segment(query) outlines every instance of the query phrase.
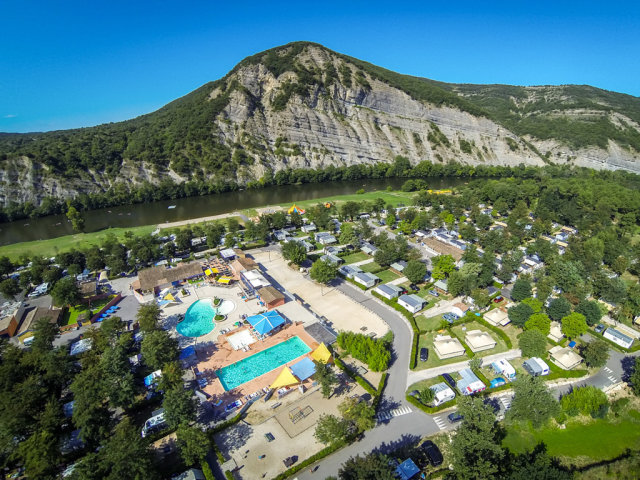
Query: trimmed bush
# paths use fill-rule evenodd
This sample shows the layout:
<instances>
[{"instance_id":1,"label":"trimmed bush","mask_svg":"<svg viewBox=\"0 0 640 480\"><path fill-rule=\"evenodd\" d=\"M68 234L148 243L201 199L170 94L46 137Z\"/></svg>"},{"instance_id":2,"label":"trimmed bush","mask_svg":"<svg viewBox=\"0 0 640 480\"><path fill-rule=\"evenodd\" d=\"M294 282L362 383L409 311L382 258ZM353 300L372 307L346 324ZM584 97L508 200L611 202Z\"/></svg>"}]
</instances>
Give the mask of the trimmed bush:
<instances>
[{"instance_id":1,"label":"trimmed bush","mask_svg":"<svg viewBox=\"0 0 640 480\"><path fill-rule=\"evenodd\" d=\"M323 449L314 455L278 475L273 480L287 480L289 477L321 459L326 457L354 440L352 439L348 439L345 441L338 442Z\"/></svg>"},{"instance_id":2,"label":"trimmed bush","mask_svg":"<svg viewBox=\"0 0 640 480\"><path fill-rule=\"evenodd\" d=\"M203 460L201 464L201 469L204 475L206 480L215 480L215 477L208 462L207 461L203 459Z\"/></svg>"},{"instance_id":3,"label":"trimmed bush","mask_svg":"<svg viewBox=\"0 0 640 480\"><path fill-rule=\"evenodd\" d=\"M338 345L353 357L367 364L372 371L379 372L387 369L390 361L391 356L388 343L383 340L377 340L365 335L359 333L345 332L339 332L337 339Z\"/></svg>"}]
</instances>

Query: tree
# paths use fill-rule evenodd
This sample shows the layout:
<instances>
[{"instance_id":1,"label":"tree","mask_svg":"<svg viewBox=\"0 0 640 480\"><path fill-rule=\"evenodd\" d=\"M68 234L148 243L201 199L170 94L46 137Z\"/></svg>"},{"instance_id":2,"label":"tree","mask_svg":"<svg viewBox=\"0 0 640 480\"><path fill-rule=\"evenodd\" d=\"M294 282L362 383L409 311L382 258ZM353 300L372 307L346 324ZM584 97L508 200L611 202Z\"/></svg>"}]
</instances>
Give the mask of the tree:
<instances>
[{"instance_id":1,"label":"tree","mask_svg":"<svg viewBox=\"0 0 640 480\"><path fill-rule=\"evenodd\" d=\"M632 370L629 377L629 382L631 386L632 390L636 396L640 396L640 357L636 357L634 363Z\"/></svg>"},{"instance_id":2,"label":"tree","mask_svg":"<svg viewBox=\"0 0 640 480\"><path fill-rule=\"evenodd\" d=\"M168 335L168 333L162 330L154 330L144 335L141 346L141 352L144 361L148 366L154 370L161 369L163 365L172 361L176 360L178 356L177 341Z\"/></svg>"},{"instance_id":3,"label":"tree","mask_svg":"<svg viewBox=\"0 0 640 480\"><path fill-rule=\"evenodd\" d=\"M531 283L527 280L522 278L518 278L514 284L512 291L511 296L514 301L519 302L523 300L532 296L532 290Z\"/></svg>"},{"instance_id":4,"label":"tree","mask_svg":"<svg viewBox=\"0 0 640 480\"><path fill-rule=\"evenodd\" d=\"M80 434L82 439L91 447L96 448L103 439L107 438L111 433L111 414L105 402L104 387L101 370L97 364L91 364L84 367L75 377L70 387L74 397L73 422L75 426L81 430Z\"/></svg>"},{"instance_id":5,"label":"tree","mask_svg":"<svg viewBox=\"0 0 640 480\"><path fill-rule=\"evenodd\" d=\"M574 311L581 314L585 316L585 320L590 327L598 323L602 317L602 314L597 301L581 300Z\"/></svg>"},{"instance_id":6,"label":"tree","mask_svg":"<svg viewBox=\"0 0 640 480\"><path fill-rule=\"evenodd\" d=\"M435 397L435 393L434 392L431 388L427 387L424 388L418 391L418 397L421 403L425 404L423 405L428 405L432 403Z\"/></svg>"},{"instance_id":7,"label":"tree","mask_svg":"<svg viewBox=\"0 0 640 480\"><path fill-rule=\"evenodd\" d=\"M324 398L330 398L333 392L333 388L338 382L338 380L330 365L319 362L314 360L315 370L314 378L317 380L321 387L322 394Z\"/></svg>"},{"instance_id":8,"label":"tree","mask_svg":"<svg viewBox=\"0 0 640 480\"><path fill-rule=\"evenodd\" d=\"M572 480L575 476L565 467L561 466L557 460L549 456L546 451L546 447L544 443L539 443L532 452L528 452L514 457L509 467L509 480Z\"/></svg>"},{"instance_id":9,"label":"tree","mask_svg":"<svg viewBox=\"0 0 640 480\"><path fill-rule=\"evenodd\" d=\"M476 288L471 291L471 296L475 304L480 308L485 308L490 304L491 300L489 293L486 289Z\"/></svg>"},{"instance_id":10,"label":"tree","mask_svg":"<svg viewBox=\"0 0 640 480\"><path fill-rule=\"evenodd\" d=\"M157 478L153 463L152 454L147 443L141 437L139 429L126 417L115 427L112 435L100 451L101 459L101 464L106 465L105 470L109 472L107 476L102 477L106 480L120 480L126 478L136 480L152 480Z\"/></svg>"},{"instance_id":11,"label":"tree","mask_svg":"<svg viewBox=\"0 0 640 480\"><path fill-rule=\"evenodd\" d=\"M585 316L576 312L574 312L562 318L561 323L562 323L561 327L562 333L566 335L569 338L573 339L577 338L588 330L588 326L586 322Z\"/></svg>"},{"instance_id":12,"label":"tree","mask_svg":"<svg viewBox=\"0 0 640 480\"><path fill-rule=\"evenodd\" d=\"M495 416L493 409L479 398L468 396L462 396L458 403L458 412L464 417L464 421L456 431L453 437L451 447L451 461L454 472L457 478L466 479L482 479L493 478L498 475L504 454L498 435Z\"/></svg>"},{"instance_id":13,"label":"tree","mask_svg":"<svg viewBox=\"0 0 640 480\"><path fill-rule=\"evenodd\" d=\"M546 335L537 329L532 329L526 331L519 336L519 348L521 349L523 357L543 357L546 353Z\"/></svg>"},{"instance_id":14,"label":"tree","mask_svg":"<svg viewBox=\"0 0 640 480\"><path fill-rule=\"evenodd\" d=\"M291 224L297 228L301 227L304 223L301 215L296 211L294 211L294 212L290 214L290 218Z\"/></svg>"},{"instance_id":15,"label":"tree","mask_svg":"<svg viewBox=\"0 0 640 480\"><path fill-rule=\"evenodd\" d=\"M283 211L278 211L271 215L271 223L274 229L281 229L285 227L287 222L286 215Z\"/></svg>"},{"instance_id":16,"label":"tree","mask_svg":"<svg viewBox=\"0 0 640 480\"><path fill-rule=\"evenodd\" d=\"M25 471L28 478L39 479L52 479L56 478L57 465L60 459L59 442L59 438L52 432L41 430L37 430L28 438L19 444L17 454L24 463Z\"/></svg>"},{"instance_id":17,"label":"tree","mask_svg":"<svg viewBox=\"0 0 640 480\"><path fill-rule=\"evenodd\" d=\"M383 455L375 453L368 454L370 455L352 457L343 464L339 472L340 480L395 480L395 473L388 458Z\"/></svg>"},{"instance_id":18,"label":"tree","mask_svg":"<svg viewBox=\"0 0 640 480\"><path fill-rule=\"evenodd\" d=\"M60 306L65 305L71 305L78 301L80 294L74 278L70 277L65 277L57 282L52 289L51 294L55 304Z\"/></svg>"},{"instance_id":19,"label":"tree","mask_svg":"<svg viewBox=\"0 0 640 480\"><path fill-rule=\"evenodd\" d=\"M447 276L455 270L455 261L451 255L439 255L432 258L432 263L435 269L436 267Z\"/></svg>"},{"instance_id":20,"label":"tree","mask_svg":"<svg viewBox=\"0 0 640 480\"><path fill-rule=\"evenodd\" d=\"M405 268L402 273L408 278L410 282L415 283L419 283L423 282L425 276L427 271L425 264L419 261L415 260L410 260Z\"/></svg>"},{"instance_id":21,"label":"tree","mask_svg":"<svg viewBox=\"0 0 640 480\"><path fill-rule=\"evenodd\" d=\"M367 402L357 398L349 397L342 402L338 407L338 408L344 419L348 420L355 426L357 431L360 432L373 428L376 424L375 415L375 408Z\"/></svg>"},{"instance_id":22,"label":"tree","mask_svg":"<svg viewBox=\"0 0 640 480\"><path fill-rule=\"evenodd\" d=\"M555 398L545 384L543 378L525 375L519 377L513 384L514 396L510 408L507 413L507 418L512 421L531 422L536 429L543 425L551 418L559 412L559 405Z\"/></svg>"},{"instance_id":23,"label":"tree","mask_svg":"<svg viewBox=\"0 0 640 480\"><path fill-rule=\"evenodd\" d=\"M474 355L469 362L469 368L473 370L478 370L482 367L483 361L481 357L478 357Z\"/></svg>"},{"instance_id":24,"label":"tree","mask_svg":"<svg viewBox=\"0 0 640 480\"><path fill-rule=\"evenodd\" d=\"M524 329L527 330L536 329L543 333L544 335L548 335L550 332L550 328L551 320L546 314L542 313L533 313L525 323Z\"/></svg>"},{"instance_id":25,"label":"tree","mask_svg":"<svg viewBox=\"0 0 640 480\"><path fill-rule=\"evenodd\" d=\"M110 405L114 408L123 407L130 407L133 403L135 399L135 380L132 372L127 349L127 342L123 341L119 341L116 345L107 348L100 357L100 369L102 373L102 379L105 395L108 397Z\"/></svg>"},{"instance_id":26,"label":"tree","mask_svg":"<svg viewBox=\"0 0 640 480\"><path fill-rule=\"evenodd\" d=\"M595 416L602 414L603 409L608 407L608 399L606 394L598 388L593 386L586 386L582 387L578 387L562 397L560 402L564 411L570 416L574 416L579 414Z\"/></svg>"},{"instance_id":27,"label":"tree","mask_svg":"<svg viewBox=\"0 0 640 480\"><path fill-rule=\"evenodd\" d=\"M330 262L326 262L322 260L318 260L313 263L309 273L311 278L322 285L327 285L336 277L337 273L337 267Z\"/></svg>"},{"instance_id":28,"label":"tree","mask_svg":"<svg viewBox=\"0 0 640 480\"><path fill-rule=\"evenodd\" d=\"M344 245L350 244L353 245L358 245L358 238L355 231L353 223L343 223L340 228L340 232L339 242Z\"/></svg>"},{"instance_id":29,"label":"tree","mask_svg":"<svg viewBox=\"0 0 640 480\"><path fill-rule=\"evenodd\" d=\"M58 326L54 323L52 323L50 317L43 317L36 322L34 330L34 338L32 344L32 350L39 352L45 352L53 349L53 342L59 333Z\"/></svg>"},{"instance_id":30,"label":"tree","mask_svg":"<svg viewBox=\"0 0 640 480\"><path fill-rule=\"evenodd\" d=\"M11 273L14 269L14 266L11 261L7 256L1 256L0 259L0 277L4 277Z\"/></svg>"},{"instance_id":31,"label":"tree","mask_svg":"<svg viewBox=\"0 0 640 480\"><path fill-rule=\"evenodd\" d=\"M596 339L588 343L583 349L581 353L586 363L589 367L594 367L599 368L604 366L607 362L609 358L609 348L606 342L602 340Z\"/></svg>"},{"instance_id":32,"label":"tree","mask_svg":"<svg viewBox=\"0 0 640 480\"><path fill-rule=\"evenodd\" d=\"M306 249L300 242L292 240L283 244L282 249L282 254L284 258L292 262L297 265L301 265L307 258L307 254Z\"/></svg>"},{"instance_id":33,"label":"tree","mask_svg":"<svg viewBox=\"0 0 640 480\"><path fill-rule=\"evenodd\" d=\"M318 419L314 435L319 442L326 445L334 444L345 440L350 430L350 426L349 422L334 415L322 414Z\"/></svg>"},{"instance_id":34,"label":"tree","mask_svg":"<svg viewBox=\"0 0 640 480\"><path fill-rule=\"evenodd\" d=\"M139 324L141 330L146 333L158 329L161 313L161 308L154 302L141 305L136 315L136 319Z\"/></svg>"},{"instance_id":35,"label":"tree","mask_svg":"<svg viewBox=\"0 0 640 480\"><path fill-rule=\"evenodd\" d=\"M75 207L69 205L66 215L69 221L71 222L73 230L80 232L83 232L85 228L85 222L82 216Z\"/></svg>"},{"instance_id":36,"label":"tree","mask_svg":"<svg viewBox=\"0 0 640 480\"><path fill-rule=\"evenodd\" d=\"M176 428L182 424L186 425L195 420L196 412L196 407L195 400L193 399L191 390L185 390L181 384L164 392L164 399L162 405L164 409L164 416L168 426L171 428Z\"/></svg>"},{"instance_id":37,"label":"tree","mask_svg":"<svg viewBox=\"0 0 640 480\"><path fill-rule=\"evenodd\" d=\"M533 309L529 305L521 303L508 309L508 316L512 323L518 327L523 328L526 322L530 317L533 313Z\"/></svg>"},{"instance_id":38,"label":"tree","mask_svg":"<svg viewBox=\"0 0 640 480\"><path fill-rule=\"evenodd\" d=\"M0 293L6 297L11 299L15 298L15 296L21 292L21 289L18 280L12 278L8 278L0 281Z\"/></svg>"},{"instance_id":39,"label":"tree","mask_svg":"<svg viewBox=\"0 0 640 480\"><path fill-rule=\"evenodd\" d=\"M197 427L190 427L183 424L178 427L177 434L177 442L181 457L187 466L199 465L206 456L210 449L210 443L207 434Z\"/></svg>"},{"instance_id":40,"label":"tree","mask_svg":"<svg viewBox=\"0 0 640 480\"><path fill-rule=\"evenodd\" d=\"M525 298L521 303L525 304L531 307L534 313L538 313L542 311L543 306L543 302L540 300L536 298Z\"/></svg>"},{"instance_id":41,"label":"tree","mask_svg":"<svg viewBox=\"0 0 640 480\"><path fill-rule=\"evenodd\" d=\"M559 297L552 300L547 308L547 312L551 319L558 321L569 314L571 311L571 304L563 297Z\"/></svg>"}]
</instances>

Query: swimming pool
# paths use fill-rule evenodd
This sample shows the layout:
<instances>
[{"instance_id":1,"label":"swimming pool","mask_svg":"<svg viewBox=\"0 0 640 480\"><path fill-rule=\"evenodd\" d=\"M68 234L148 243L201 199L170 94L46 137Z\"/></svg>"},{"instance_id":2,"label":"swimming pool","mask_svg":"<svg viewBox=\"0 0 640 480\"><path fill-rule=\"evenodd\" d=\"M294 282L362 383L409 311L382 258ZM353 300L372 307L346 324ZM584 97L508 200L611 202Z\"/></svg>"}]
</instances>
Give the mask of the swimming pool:
<instances>
[{"instance_id":1,"label":"swimming pool","mask_svg":"<svg viewBox=\"0 0 640 480\"><path fill-rule=\"evenodd\" d=\"M220 369L215 372L221 382L223 388L227 391L273 370L311 351L311 348L298 337L296 336L274 346Z\"/></svg>"},{"instance_id":2,"label":"swimming pool","mask_svg":"<svg viewBox=\"0 0 640 480\"><path fill-rule=\"evenodd\" d=\"M206 334L212 331L215 326L213 319L216 315L216 311L210 299L199 300L190 305L185 314L184 320L176 325L176 329L181 335L189 337L198 337Z\"/></svg>"}]
</instances>

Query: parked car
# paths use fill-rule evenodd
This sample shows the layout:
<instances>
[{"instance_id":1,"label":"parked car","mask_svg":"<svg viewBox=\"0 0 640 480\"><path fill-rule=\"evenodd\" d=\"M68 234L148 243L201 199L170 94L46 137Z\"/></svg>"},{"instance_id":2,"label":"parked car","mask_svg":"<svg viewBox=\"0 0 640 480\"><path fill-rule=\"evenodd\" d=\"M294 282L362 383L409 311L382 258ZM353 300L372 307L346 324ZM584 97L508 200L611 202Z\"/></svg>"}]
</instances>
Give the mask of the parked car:
<instances>
[{"instance_id":1,"label":"parked car","mask_svg":"<svg viewBox=\"0 0 640 480\"><path fill-rule=\"evenodd\" d=\"M439 293L437 291L433 290L429 290L428 293L433 296L435 297L439 297Z\"/></svg>"},{"instance_id":2,"label":"parked car","mask_svg":"<svg viewBox=\"0 0 640 480\"><path fill-rule=\"evenodd\" d=\"M447 416L449 422L453 424L463 420L463 416L459 413L457 412L453 412Z\"/></svg>"},{"instance_id":3,"label":"parked car","mask_svg":"<svg viewBox=\"0 0 640 480\"><path fill-rule=\"evenodd\" d=\"M298 458L297 456L290 456L292 457L287 457L287 458L283 460L284 465L288 468L292 466L293 464L297 462Z\"/></svg>"},{"instance_id":4,"label":"parked car","mask_svg":"<svg viewBox=\"0 0 640 480\"><path fill-rule=\"evenodd\" d=\"M417 286L418 285L412 283L409 287L412 291L417 292L421 289Z\"/></svg>"},{"instance_id":5,"label":"parked car","mask_svg":"<svg viewBox=\"0 0 640 480\"><path fill-rule=\"evenodd\" d=\"M499 296L493 299L494 304L495 303L499 303L504 300L504 297L500 296Z\"/></svg>"},{"instance_id":6,"label":"parked car","mask_svg":"<svg viewBox=\"0 0 640 480\"><path fill-rule=\"evenodd\" d=\"M446 373L442 374L442 375L446 382L454 389L456 389L456 382L450 374Z\"/></svg>"},{"instance_id":7,"label":"parked car","mask_svg":"<svg viewBox=\"0 0 640 480\"><path fill-rule=\"evenodd\" d=\"M601 333L605 328L606 327L602 324L598 324L595 328L595 332L597 333Z\"/></svg>"},{"instance_id":8,"label":"parked car","mask_svg":"<svg viewBox=\"0 0 640 480\"><path fill-rule=\"evenodd\" d=\"M426 348L421 348L420 351L420 361L425 362L428 360L428 349Z\"/></svg>"},{"instance_id":9,"label":"parked car","mask_svg":"<svg viewBox=\"0 0 640 480\"><path fill-rule=\"evenodd\" d=\"M443 462L443 458L442 454L439 449L431 440L426 440L422 445L422 447L431 464L435 467L441 465Z\"/></svg>"}]
</instances>

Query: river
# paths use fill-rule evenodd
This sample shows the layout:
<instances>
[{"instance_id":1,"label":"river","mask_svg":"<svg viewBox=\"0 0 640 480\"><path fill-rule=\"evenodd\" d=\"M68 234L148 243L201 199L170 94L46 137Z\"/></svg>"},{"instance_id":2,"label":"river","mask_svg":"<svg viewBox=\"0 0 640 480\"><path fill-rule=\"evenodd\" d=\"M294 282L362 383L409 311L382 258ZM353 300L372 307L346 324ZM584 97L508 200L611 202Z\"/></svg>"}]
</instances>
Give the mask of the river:
<instances>
[{"instance_id":1,"label":"river","mask_svg":"<svg viewBox=\"0 0 640 480\"><path fill-rule=\"evenodd\" d=\"M85 232L93 232L112 227L132 227L184 220L233 212L239 210L264 206L354 193L362 187L366 191L383 190L390 186L397 191L406 180L401 178L391 178L296 185L276 186L254 190L247 190L210 195L100 209L82 213L85 219ZM65 215L55 215L0 224L0 246L27 241L44 240L74 233ZM448 188L462 184L465 180L458 178L438 178L426 179L432 189ZM172 210L167 207L176 205Z\"/></svg>"}]
</instances>

